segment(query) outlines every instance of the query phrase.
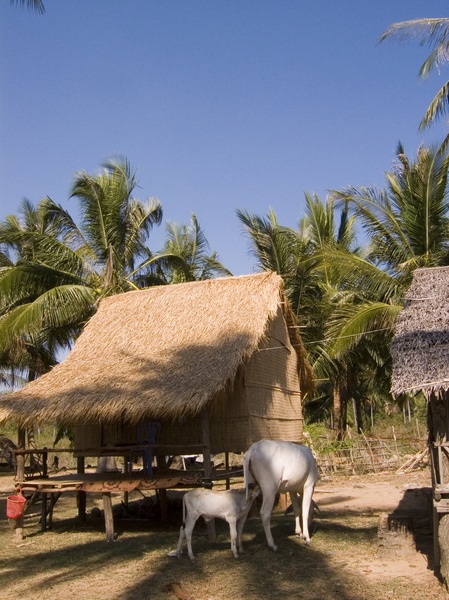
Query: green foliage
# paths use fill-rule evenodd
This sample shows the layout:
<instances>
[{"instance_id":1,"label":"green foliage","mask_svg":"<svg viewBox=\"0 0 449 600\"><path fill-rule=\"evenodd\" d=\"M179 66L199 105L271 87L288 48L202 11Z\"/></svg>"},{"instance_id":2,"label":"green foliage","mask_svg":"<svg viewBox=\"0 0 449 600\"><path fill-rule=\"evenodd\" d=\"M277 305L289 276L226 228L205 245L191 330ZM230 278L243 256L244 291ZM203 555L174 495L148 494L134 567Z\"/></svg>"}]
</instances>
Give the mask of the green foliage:
<instances>
[{"instance_id":1,"label":"green foliage","mask_svg":"<svg viewBox=\"0 0 449 600\"><path fill-rule=\"evenodd\" d=\"M439 67L447 64L449 36L449 18L421 18L418 19L394 23L381 35L380 42L385 40L392 39L402 42L411 40L417 42L420 46L427 45L431 48L431 52L422 65L419 72L420 78L427 78L435 68L439 71ZM424 129L440 118L446 117L449 111L449 82L445 82L431 102L424 115L419 128ZM449 145L449 134L441 145L443 150Z\"/></svg>"}]
</instances>

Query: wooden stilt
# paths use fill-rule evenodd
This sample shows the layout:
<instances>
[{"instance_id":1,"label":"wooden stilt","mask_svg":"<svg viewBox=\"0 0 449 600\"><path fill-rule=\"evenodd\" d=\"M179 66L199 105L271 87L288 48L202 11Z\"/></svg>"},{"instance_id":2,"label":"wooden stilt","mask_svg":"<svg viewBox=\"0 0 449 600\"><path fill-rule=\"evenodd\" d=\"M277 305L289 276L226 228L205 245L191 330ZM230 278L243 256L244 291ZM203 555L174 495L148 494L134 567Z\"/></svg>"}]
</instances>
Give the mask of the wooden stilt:
<instances>
[{"instance_id":1,"label":"wooden stilt","mask_svg":"<svg viewBox=\"0 0 449 600\"><path fill-rule=\"evenodd\" d=\"M167 490L163 488L161 488L158 493L159 503L161 514L161 521L163 522L167 522L168 518L168 507Z\"/></svg>"},{"instance_id":2,"label":"wooden stilt","mask_svg":"<svg viewBox=\"0 0 449 600\"><path fill-rule=\"evenodd\" d=\"M432 517L433 539L434 561L434 569L436 573L439 573L441 559L438 533L439 529L439 513L434 505L432 508Z\"/></svg>"},{"instance_id":3,"label":"wooden stilt","mask_svg":"<svg viewBox=\"0 0 449 600\"><path fill-rule=\"evenodd\" d=\"M81 522L86 522L86 492L79 491L77 495L78 513L78 517ZM77 457L77 473L81 474L85 472L85 459L82 455L81 457Z\"/></svg>"},{"instance_id":4,"label":"wooden stilt","mask_svg":"<svg viewBox=\"0 0 449 600\"><path fill-rule=\"evenodd\" d=\"M103 494L103 503L105 524L106 536L106 540L109 542L114 541L115 538L114 533L114 524L113 519L112 504L111 493L107 492Z\"/></svg>"},{"instance_id":5,"label":"wooden stilt","mask_svg":"<svg viewBox=\"0 0 449 600\"><path fill-rule=\"evenodd\" d=\"M206 408L201 415L202 439L204 448L203 449L204 487L212 490L212 464L210 448L210 428L209 413ZM209 541L214 542L216 541L215 519L207 520L207 528Z\"/></svg>"},{"instance_id":6,"label":"wooden stilt","mask_svg":"<svg viewBox=\"0 0 449 600\"><path fill-rule=\"evenodd\" d=\"M42 493L41 496L41 531L45 532L47 528L47 493Z\"/></svg>"}]
</instances>

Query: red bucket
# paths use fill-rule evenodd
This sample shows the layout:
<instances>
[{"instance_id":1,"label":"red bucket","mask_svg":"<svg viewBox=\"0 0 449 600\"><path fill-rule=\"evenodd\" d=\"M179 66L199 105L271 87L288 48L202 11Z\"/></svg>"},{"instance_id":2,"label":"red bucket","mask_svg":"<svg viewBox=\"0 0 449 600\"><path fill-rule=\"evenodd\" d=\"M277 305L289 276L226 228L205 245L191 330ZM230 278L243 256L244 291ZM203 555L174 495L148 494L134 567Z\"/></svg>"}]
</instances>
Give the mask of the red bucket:
<instances>
[{"instance_id":1,"label":"red bucket","mask_svg":"<svg viewBox=\"0 0 449 600\"><path fill-rule=\"evenodd\" d=\"M25 506L26 498L21 495L13 495L7 497L7 501L6 512L7 517L12 519L16 519L20 518L23 514Z\"/></svg>"}]
</instances>

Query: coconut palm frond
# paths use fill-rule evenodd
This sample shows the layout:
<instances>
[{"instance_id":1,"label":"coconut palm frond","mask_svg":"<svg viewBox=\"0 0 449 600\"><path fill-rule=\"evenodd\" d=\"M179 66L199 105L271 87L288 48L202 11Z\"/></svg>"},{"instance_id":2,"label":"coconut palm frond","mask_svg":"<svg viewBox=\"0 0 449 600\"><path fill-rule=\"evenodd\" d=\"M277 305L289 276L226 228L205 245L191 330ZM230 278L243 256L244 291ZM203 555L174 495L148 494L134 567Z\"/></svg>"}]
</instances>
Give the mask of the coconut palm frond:
<instances>
[{"instance_id":1,"label":"coconut palm frond","mask_svg":"<svg viewBox=\"0 0 449 600\"><path fill-rule=\"evenodd\" d=\"M402 305L395 305L378 302L373 302L358 305L343 307L334 314L328 328L328 334L331 341L328 351L333 357L340 357L346 352L354 348L361 340L364 336L384 331L392 332L393 325L397 316L402 309Z\"/></svg>"},{"instance_id":2,"label":"coconut palm frond","mask_svg":"<svg viewBox=\"0 0 449 600\"><path fill-rule=\"evenodd\" d=\"M45 14L45 7L42 0L10 0L10 5L12 6L16 5L27 6L27 8L40 14Z\"/></svg>"}]
</instances>

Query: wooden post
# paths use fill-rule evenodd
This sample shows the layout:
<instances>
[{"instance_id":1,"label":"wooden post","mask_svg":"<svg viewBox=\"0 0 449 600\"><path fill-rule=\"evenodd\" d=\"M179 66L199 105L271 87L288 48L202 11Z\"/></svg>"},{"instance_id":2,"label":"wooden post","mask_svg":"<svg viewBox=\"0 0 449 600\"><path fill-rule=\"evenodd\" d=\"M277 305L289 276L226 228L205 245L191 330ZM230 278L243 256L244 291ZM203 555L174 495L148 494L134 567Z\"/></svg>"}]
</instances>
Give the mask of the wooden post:
<instances>
[{"instance_id":1,"label":"wooden post","mask_svg":"<svg viewBox=\"0 0 449 600\"><path fill-rule=\"evenodd\" d=\"M212 465L210 447L210 428L209 413L208 409L204 409L201 415L201 423L202 435L203 449L204 487L208 489L212 489ZM214 542L216 541L215 519L207 520L207 528L209 541Z\"/></svg>"},{"instance_id":2,"label":"wooden post","mask_svg":"<svg viewBox=\"0 0 449 600\"><path fill-rule=\"evenodd\" d=\"M212 464L210 448L210 431L209 412L206 408L201 415L202 440L203 444L203 454L204 482L204 487L211 489L212 487Z\"/></svg>"},{"instance_id":3,"label":"wooden post","mask_svg":"<svg viewBox=\"0 0 449 600\"><path fill-rule=\"evenodd\" d=\"M48 451L46 447L43 448L42 457L42 477L45 478L48 476Z\"/></svg>"},{"instance_id":4,"label":"wooden post","mask_svg":"<svg viewBox=\"0 0 449 600\"><path fill-rule=\"evenodd\" d=\"M434 569L435 573L439 573L440 567L441 558L439 540L439 515L437 510L434 504L434 500L433 499L432 516L433 539L434 561Z\"/></svg>"},{"instance_id":5,"label":"wooden post","mask_svg":"<svg viewBox=\"0 0 449 600\"><path fill-rule=\"evenodd\" d=\"M164 523L168 521L168 505L167 490L164 488L160 488L156 490L157 492L157 496L159 504L161 521ZM162 469L166 467L166 456L158 454L157 453L156 458L157 468Z\"/></svg>"},{"instance_id":6,"label":"wooden post","mask_svg":"<svg viewBox=\"0 0 449 600\"><path fill-rule=\"evenodd\" d=\"M105 524L106 536L106 540L109 542L114 541L115 537L114 536L114 527L112 507L112 501L110 492L105 492L101 495L103 495L103 503Z\"/></svg>"},{"instance_id":7,"label":"wooden post","mask_svg":"<svg viewBox=\"0 0 449 600\"><path fill-rule=\"evenodd\" d=\"M41 531L45 532L47 528L47 494L42 492L41 523ZM42 477L46 479L48 472L48 451L44 446L42 454Z\"/></svg>"},{"instance_id":8,"label":"wooden post","mask_svg":"<svg viewBox=\"0 0 449 600\"><path fill-rule=\"evenodd\" d=\"M47 493L42 493L41 496L41 532L45 532L47 528Z\"/></svg>"},{"instance_id":9,"label":"wooden post","mask_svg":"<svg viewBox=\"0 0 449 600\"><path fill-rule=\"evenodd\" d=\"M124 463L124 472L126 475L129 471L129 459L128 455L123 457ZM129 502L129 493L130 492L126 491L124 493L124 497L123 501L126 508L128 508Z\"/></svg>"},{"instance_id":10,"label":"wooden post","mask_svg":"<svg viewBox=\"0 0 449 600\"><path fill-rule=\"evenodd\" d=\"M23 481L25 477L25 454L16 454L16 469L17 481ZM18 429L18 450L25 450L26 438L26 432L24 428L20 427Z\"/></svg>"},{"instance_id":11,"label":"wooden post","mask_svg":"<svg viewBox=\"0 0 449 600\"><path fill-rule=\"evenodd\" d=\"M23 482L25 478L25 454L16 454L16 477L18 482ZM15 522L15 536L17 541L23 540L24 534L24 520L22 515ZM25 450L26 440L26 430L22 427L18 427L18 449Z\"/></svg>"},{"instance_id":12,"label":"wooden post","mask_svg":"<svg viewBox=\"0 0 449 600\"><path fill-rule=\"evenodd\" d=\"M86 492L82 491L77 492L78 516L80 521L85 523L86 517ZM85 473L85 459L82 455L77 458L77 473L80 474Z\"/></svg>"}]
</instances>

